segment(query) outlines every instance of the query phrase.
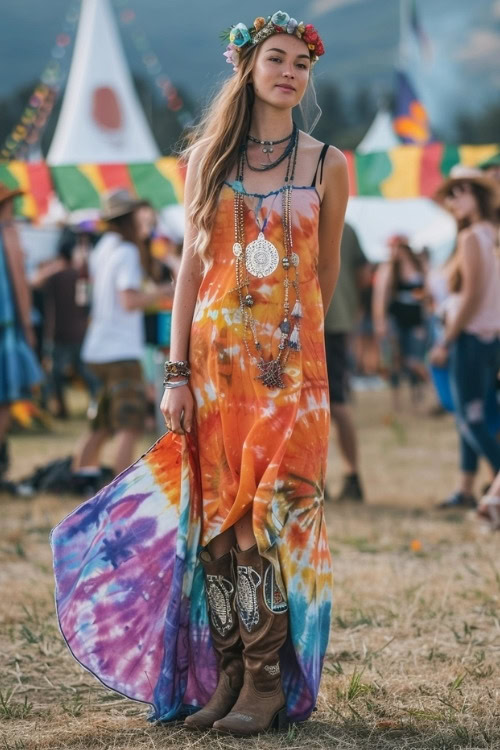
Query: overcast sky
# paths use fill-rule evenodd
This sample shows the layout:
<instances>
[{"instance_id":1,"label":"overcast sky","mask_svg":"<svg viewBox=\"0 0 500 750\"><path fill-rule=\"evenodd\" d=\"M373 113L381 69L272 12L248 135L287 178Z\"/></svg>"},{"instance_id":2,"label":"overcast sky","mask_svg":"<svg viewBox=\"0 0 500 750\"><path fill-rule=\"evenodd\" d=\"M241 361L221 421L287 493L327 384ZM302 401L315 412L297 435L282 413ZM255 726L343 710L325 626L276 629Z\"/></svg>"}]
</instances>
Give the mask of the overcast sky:
<instances>
[{"instance_id":1,"label":"overcast sky","mask_svg":"<svg viewBox=\"0 0 500 750\"><path fill-rule=\"evenodd\" d=\"M421 21L431 41L433 54L430 62L424 62L415 44L410 46L409 69L434 122L445 126L452 122L458 111L477 111L500 96L500 0L417 0ZM130 29L144 30L165 71L176 84L185 87L194 98L204 98L210 88L228 72L218 37L220 31L241 20L250 25L255 16L273 10L254 0L237 3L230 0L110 0L118 15L128 8L136 12L133 25L120 28L128 59L135 72L146 74L139 53L131 42ZM319 62L315 72L320 79L330 79L342 86L348 94L362 84L368 85L377 94L390 89L399 40L399 0L288 0L283 9L300 20L314 23L323 37L327 53ZM57 37L64 29L64 19L72 0L1 0L2 18L0 25L0 96L4 96L20 85L37 79L50 57Z\"/></svg>"}]
</instances>

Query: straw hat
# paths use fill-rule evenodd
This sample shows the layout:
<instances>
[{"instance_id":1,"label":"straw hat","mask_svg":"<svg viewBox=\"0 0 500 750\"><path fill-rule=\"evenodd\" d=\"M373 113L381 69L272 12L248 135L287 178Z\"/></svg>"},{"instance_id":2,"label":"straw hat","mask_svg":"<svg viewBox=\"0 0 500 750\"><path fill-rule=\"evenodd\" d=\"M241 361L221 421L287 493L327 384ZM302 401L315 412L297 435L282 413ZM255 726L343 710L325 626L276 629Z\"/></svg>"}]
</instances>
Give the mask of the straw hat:
<instances>
[{"instance_id":1,"label":"straw hat","mask_svg":"<svg viewBox=\"0 0 500 750\"><path fill-rule=\"evenodd\" d=\"M434 201L442 205L452 185L463 183L472 183L480 186L489 191L495 206L500 206L500 186L490 177L478 168L457 164L451 169L448 177L438 188L433 197Z\"/></svg>"},{"instance_id":2,"label":"straw hat","mask_svg":"<svg viewBox=\"0 0 500 750\"><path fill-rule=\"evenodd\" d=\"M12 199L24 193L24 191L19 188L11 189L3 183L0 183L0 204L10 199Z\"/></svg>"},{"instance_id":3,"label":"straw hat","mask_svg":"<svg viewBox=\"0 0 500 750\"><path fill-rule=\"evenodd\" d=\"M124 188L120 188L109 191L101 197L101 219L105 221L110 221L124 215L131 213L140 205L140 201L136 199L128 189Z\"/></svg>"}]
</instances>

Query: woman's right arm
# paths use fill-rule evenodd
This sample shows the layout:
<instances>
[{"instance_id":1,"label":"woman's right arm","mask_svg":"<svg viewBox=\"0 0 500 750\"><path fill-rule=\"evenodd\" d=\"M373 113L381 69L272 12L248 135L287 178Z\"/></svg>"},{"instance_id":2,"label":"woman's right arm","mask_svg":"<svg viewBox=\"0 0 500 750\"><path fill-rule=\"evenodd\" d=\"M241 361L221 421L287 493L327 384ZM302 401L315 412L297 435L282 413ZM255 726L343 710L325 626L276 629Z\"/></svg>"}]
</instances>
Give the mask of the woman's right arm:
<instances>
[{"instance_id":1,"label":"woman's right arm","mask_svg":"<svg viewBox=\"0 0 500 750\"><path fill-rule=\"evenodd\" d=\"M443 344L449 346L460 334L465 328L479 306L481 299L481 289L483 285L485 272L478 264L478 257L480 258L480 246L475 232L469 228L460 232L457 245L457 260L461 276L460 301L453 319L447 324Z\"/></svg>"},{"instance_id":2,"label":"woman's right arm","mask_svg":"<svg viewBox=\"0 0 500 750\"><path fill-rule=\"evenodd\" d=\"M185 235L181 263L176 281L172 315L171 330L170 361L188 360L190 333L197 296L202 276L202 264L198 254L194 252L195 231L189 213L189 209L198 172L199 154L195 148L190 157L187 170L184 197L186 209ZM165 389L161 404L161 410L171 431L181 434L191 431L194 402L190 387L186 385L172 389ZM182 379L176 376L173 381Z\"/></svg>"}]
</instances>

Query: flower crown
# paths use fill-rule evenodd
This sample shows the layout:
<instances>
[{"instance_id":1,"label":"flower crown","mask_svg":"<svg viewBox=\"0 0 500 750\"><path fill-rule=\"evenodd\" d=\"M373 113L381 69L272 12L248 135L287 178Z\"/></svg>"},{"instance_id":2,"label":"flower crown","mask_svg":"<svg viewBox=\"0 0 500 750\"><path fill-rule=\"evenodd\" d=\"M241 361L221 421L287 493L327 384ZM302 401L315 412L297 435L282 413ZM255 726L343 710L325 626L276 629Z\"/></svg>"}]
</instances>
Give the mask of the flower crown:
<instances>
[{"instance_id":1,"label":"flower crown","mask_svg":"<svg viewBox=\"0 0 500 750\"><path fill-rule=\"evenodd\" d=\"M222 33L222 39L230 41L224 54L226 62L233 65L233 70L237 69L240 59L241 50L249 45L256 45L274 34L285 33L292 34L305 42L310 50L311 60L313 65L325 51L323 43L318 33L312 24L299 23L286 12L279 11L266 18L257 16L253 24L249 29L244 23L239 23Z\"/></svg>"}]
</instances>

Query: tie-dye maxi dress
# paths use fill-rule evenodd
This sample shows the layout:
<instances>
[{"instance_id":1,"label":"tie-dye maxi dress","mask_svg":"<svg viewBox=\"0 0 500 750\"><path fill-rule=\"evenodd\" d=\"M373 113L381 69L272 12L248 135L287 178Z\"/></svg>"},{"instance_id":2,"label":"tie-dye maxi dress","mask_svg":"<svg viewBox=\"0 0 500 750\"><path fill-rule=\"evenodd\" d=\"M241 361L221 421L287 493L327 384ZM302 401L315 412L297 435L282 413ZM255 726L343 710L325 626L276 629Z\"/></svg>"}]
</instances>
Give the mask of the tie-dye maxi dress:
<instances>
[{"instance_id":1,"label":"tie-dye maxi dress","mask_svg":"<svg viewBox=\"0 0 500 750\"><path fill-rule=\"evenodd\" d=\"M301 321L301 351L291 351L286 370L286 388L271 390L254 378L258 373L242 345L243 330L238 306L233 253L233 193L230 185L223 185L211 242L215 262L201 283L193 318L190 340L191 385L196 404L196 421L191 437L167 433L141 459L90 500L84 503L58 525L52 535L56 585L56 602L62 632L75 658L109 687L133 699L152 704L154 719L170 720L206 703L217 684L217 667L209 631L202 569L199 563L199 549L238 520L253 505L253 524L260 553L273 562L277 582L287 591L290 635L280 654L282 678L290 719L306 720L315 705L329 632L331 604L331 561L327 541L323 504L329 425L329 403L323 332L323 308L317 273L319 198L315 188L294 187L292 204L294 251L298 253L303 317ZM279 324L282 316L283 272L281 265L270 277L252 279L253 311L264 352L277 351ZM280 193L256 196L260 218L267 216L266 236L283 252ZM258 235L254 212L245 207L247 243Z\"/></svg>"}]
</instances>

